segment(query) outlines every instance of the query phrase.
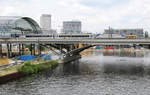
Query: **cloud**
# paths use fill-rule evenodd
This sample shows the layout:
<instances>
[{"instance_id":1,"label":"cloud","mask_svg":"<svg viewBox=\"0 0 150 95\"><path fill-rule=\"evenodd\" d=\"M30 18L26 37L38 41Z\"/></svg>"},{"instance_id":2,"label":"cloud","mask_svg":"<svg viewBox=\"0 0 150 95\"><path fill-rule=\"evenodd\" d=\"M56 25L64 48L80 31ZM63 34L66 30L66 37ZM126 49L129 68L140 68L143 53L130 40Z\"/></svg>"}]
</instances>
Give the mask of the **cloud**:
<instances>
[{"instance_id":1,"label":"cloud","mask_svg":"<svg viewBox=\"0 0 150 95\"><path fill-rule=\"evenodd\" d=\"M42 14L51 14L52 16L52 27L56 29L61 28L62 24L62 21L71 20L81 20L82 22L83 27L83 31L98 32L103 32L104 28L108 28L108 26L110 26L114 28L143 28L146 30L150 31L149 24L150 26L150 1L148 0L6 0L1 0L0 3L0 15L10 15L23 16L27 16L31 17L37 21L38 23L39 21L41 13Z\"/></svg>"}]
</instances>

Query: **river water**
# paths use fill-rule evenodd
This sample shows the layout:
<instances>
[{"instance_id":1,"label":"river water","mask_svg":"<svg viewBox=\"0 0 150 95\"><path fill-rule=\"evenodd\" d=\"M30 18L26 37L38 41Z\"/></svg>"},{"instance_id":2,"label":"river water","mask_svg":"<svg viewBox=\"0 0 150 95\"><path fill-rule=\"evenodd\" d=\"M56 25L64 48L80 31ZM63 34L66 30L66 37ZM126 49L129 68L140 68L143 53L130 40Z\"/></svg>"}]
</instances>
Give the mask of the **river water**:
<instances>
[{"instance_id":1,"label":"river water","mask_svg":"<svg viewBox=\"0 0 150 95\"><path fill-rule=\"evenodd\" d=\"M81 57L83 58L79 60L78 61L66 64L61 64L56 70L52 71L48 71L44 73L38 75L34 75L29 77L22 78L18 80L1 85L0 86L0 95L150 95L150 52L148 51L144 51L140 50L142 51L130 52L119 52L121 51L115 52L111 51L99 52L100 51L92 52L88 52L83 54L87 56L85 56Z\"/></svg>"}]
</instances>

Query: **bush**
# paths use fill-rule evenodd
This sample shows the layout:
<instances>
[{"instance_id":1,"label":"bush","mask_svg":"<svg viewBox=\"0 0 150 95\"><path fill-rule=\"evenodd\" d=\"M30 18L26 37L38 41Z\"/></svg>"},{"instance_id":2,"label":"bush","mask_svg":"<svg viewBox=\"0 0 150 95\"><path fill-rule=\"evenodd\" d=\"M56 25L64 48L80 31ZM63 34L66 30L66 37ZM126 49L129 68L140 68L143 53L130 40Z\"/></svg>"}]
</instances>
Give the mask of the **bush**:
<instances>
[{"instance_id":1,"label":"bush","mask_svg":"<svg viewBox=\"0 0 150 95\"><path fill-rule=\"evenodd\" d=\"M58 62L56 61L52 61L50 62L51 64L51 68L53 69L57 67L58 66Z\"/></svg>"},{"instance_id":2,"label":"bush","mask_svg":"<svg viewBox=\"0 0 150 95\"><path fill-rule=\"evenodd\" d=\"M24 65L18 68L17 69L17 70L26 74L26 75L33 74L37 73L41 71L49 68L53 69L57 67L58 65L57 61L51 61L47 64L42 63L44 64L33 64L30 62L25 62Z\"/></svg>"},{"instance_id":3,"label":"bush","mask_svg":"<svg viewBox=\"0 0 150 95\"><path fill-rule=\"evenodd\" d=\"M23 66L19 67L17 70L25 73L26 74L32 74L36 72L36 68L35 70L33 63L32 65L31 62L25 62Z\"/></svg>"}]
</instances>

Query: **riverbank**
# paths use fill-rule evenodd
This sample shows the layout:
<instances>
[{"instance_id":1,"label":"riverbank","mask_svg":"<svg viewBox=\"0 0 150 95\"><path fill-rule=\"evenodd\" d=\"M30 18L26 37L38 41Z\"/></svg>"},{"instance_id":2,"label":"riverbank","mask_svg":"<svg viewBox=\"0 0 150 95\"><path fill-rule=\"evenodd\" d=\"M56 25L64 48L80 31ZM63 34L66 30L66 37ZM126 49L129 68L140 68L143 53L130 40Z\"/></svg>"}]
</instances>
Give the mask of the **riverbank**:
<instances>
[{"instance_id":1,"label":"riverbank","mask_svg":"<svg viewBox=\"0 0 150 95\"><path fill-rule=\"evenodd\" d=\"M58 66L58 62L53 60L49 60L51 61L38 61L38 62L36 61L32 62L28 62L23 64L11 67L2 69L0 71L0 84L4 84L4 83L18 79L25 76L32 75L30 74L35 74L39 72L47 70L47 69L52 70L54 69Z\"/></svg>"}]
</instances>

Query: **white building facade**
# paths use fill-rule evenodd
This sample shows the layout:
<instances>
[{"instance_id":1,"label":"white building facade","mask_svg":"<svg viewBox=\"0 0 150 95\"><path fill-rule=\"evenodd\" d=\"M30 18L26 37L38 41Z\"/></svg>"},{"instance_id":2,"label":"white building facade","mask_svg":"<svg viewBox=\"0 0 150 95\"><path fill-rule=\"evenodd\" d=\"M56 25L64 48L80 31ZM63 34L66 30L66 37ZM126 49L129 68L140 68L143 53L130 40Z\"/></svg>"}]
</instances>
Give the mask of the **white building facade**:
<instances>
[{"instance_id":1,"label":"white building facade","mask_svg":"<svg viewBox=\"0 0 150 95\"><path fill-rule=\"evenodd\" d=\"M81 21L65 21L64 20L63 25L62 33L67 34L81 34L82 32L81 33L82 27Z\"/></svg>"},{"instance_id":2,"label":"white building facade","mask_svg":"<svg viewBox=\"0 0 150 95\"><path fill-rule=\"evenodd\" d=\"M51 15L47 14L43 14L40 18L40 25L42 29L46 30L50 30L51 28Z\"/></svg>"},{"instance_id":3,"label":"white building facade","mask_svg":"<svg viewBox=\"0 0 150 95\"><path fill-rule=\"evenodd\" d=\"M56 34L56 30L52 29L51 26L51 15L49 14L43 14L40 18L40 25L42 29L43 34Z\"/></svg>"}]
</instances>

